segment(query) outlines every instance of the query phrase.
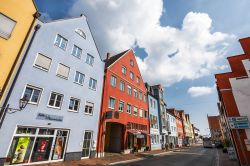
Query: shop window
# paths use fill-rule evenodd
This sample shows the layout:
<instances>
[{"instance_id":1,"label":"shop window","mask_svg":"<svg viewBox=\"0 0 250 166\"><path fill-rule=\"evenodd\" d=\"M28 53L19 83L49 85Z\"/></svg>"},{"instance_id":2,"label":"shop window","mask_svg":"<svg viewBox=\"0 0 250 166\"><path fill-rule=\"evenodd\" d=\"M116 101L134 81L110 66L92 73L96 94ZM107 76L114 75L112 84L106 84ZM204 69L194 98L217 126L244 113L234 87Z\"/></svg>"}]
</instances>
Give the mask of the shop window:
<instances>
[{"instance_id":1,"label":"shop window","mask_svg":"<svg viewBox=\"0 0 250 166\"><path fill-rule=\"evenodd\" d=\"M39 102L42 90L43 89L39 88L29 85L27 85L24 93L23 97L25 96L29 99L29 103L34 104L38 104L38 102Z\"/></svg>"},{"instance_id":2,"label":"shop window","mask_svg":"<svg viewBox=\"0 0 250 166\"><path fill-rule=\"evenodd\" d=\"M92 138L93 132L91 131L85 131L84 135L83 144L82 153L82 157L88 157L90 155L90 151L92 144Z\"/></svg>"}]
</instances>

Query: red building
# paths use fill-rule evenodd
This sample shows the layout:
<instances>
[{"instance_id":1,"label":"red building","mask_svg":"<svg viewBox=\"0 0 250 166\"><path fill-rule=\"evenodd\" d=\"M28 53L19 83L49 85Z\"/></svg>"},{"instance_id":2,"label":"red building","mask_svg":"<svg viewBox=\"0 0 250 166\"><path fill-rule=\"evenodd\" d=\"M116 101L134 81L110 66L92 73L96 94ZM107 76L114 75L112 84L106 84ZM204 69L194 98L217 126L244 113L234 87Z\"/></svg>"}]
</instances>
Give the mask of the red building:
<instances>
[{"instance_id":1,"label":"red building","mask_svg":"<svg viewBox=\"0 0 250 166\"><path fill-rule=\"evenodd\" d=\"M249 95L250 91L249 75L250 67L249 58L250 60L250 37L241 39L239 41L243 49L244 53L239 55L233 56L227 58L231 69L231 72L224 73L215 75L219 100L218 106L219 108L220 114L227 122L228 117L232 117L247 116L250 120L250 115L249 111L250 105L250 99ZM231 132L228 134L232 141L235 147L238 158L241 165L246 165L250 164L250 129L243 129L245 128L239 129L232 128L227 131Z\"/></svg>"},{"instance_id":2,"label":"red building","mask_svg":"<svg viewBox=\"0 0 250 166\"><path fill-rule=\"evenodd\" d=\"M213 141L222 141L222 135L219 119L221 118L218 116L207 116L209 127L211 135L211 137Z\"/></svg>"},{"instance_id":3,"label":"red building","mask_svg":"<svg viewBox=\"0 0 250 166\"><path fill-rule=\"evenodd\" d=\"M172 113L175 117L176 119L176 123L178 138L178 144L177 142L178 147L182 147L184 138L184 129L182 120L181 115L181 113L177 110L175 108L171 108L166 110L168 110L168 111Z\"/></svg>"},{"instance_id":4,"label":"red building","mask_svg":"<svg viewBox=\"0 0 250 166\"><path fill-rule=\"evenodd\" d=\"M107 55L105 70L103 92L103 97L100 115L100 121L98 139L97 150L98 156L103 156L105 152L119 152L128 153L134 150L138 151L143 150L150 145L149 132L148 107L146 96L147 92L136 61L136 58L132 49L130 49L119 54L110 57L110 54Z\"/></svg>"}]
</instances>

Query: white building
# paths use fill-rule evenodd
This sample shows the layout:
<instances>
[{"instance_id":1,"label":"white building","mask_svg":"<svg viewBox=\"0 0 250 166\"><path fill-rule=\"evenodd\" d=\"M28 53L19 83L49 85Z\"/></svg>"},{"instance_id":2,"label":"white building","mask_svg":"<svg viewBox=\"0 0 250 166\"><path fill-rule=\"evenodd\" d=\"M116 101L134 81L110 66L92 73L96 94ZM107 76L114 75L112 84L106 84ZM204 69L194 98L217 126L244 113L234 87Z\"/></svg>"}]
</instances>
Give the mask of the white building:
<instances>
[{"instance_id":1,"label":"white building","mask_svg":"<svg viewBox=\"0 0 250 166\"><path fill-rule=\"evenodd\" d=\"M21 165L36 162L36 163L69 160L78 160L82 158L86 158L95 153L97 139L99 114L102 94L102 87L104 71L104 64L101 59L95 44L85 16L62 20L58 20L46 23L38 21L40 28L37 32L32 43L25 54L26 58L7 104L12 108L19 108L18 102L21 97L28 96L29 102L24 110L16 112L12 114L7 113L0 131L0 158L4 158L6 165L18 164Z\"/></svg>"},{"instance_id":2,"label":"white building","mask_svg":"<svg viewBox=\"0 0 250 166\"><path fill-rule=\"evenodd\" d=\"M176 119L174 115L168 111L166 111L166 113L168 121L170 128L170 132L168 136L169 146L171 143L175 146L174 147L178 144L178 135L177 131L178 132L177 130Z\"/></svg>"}]
</instances>

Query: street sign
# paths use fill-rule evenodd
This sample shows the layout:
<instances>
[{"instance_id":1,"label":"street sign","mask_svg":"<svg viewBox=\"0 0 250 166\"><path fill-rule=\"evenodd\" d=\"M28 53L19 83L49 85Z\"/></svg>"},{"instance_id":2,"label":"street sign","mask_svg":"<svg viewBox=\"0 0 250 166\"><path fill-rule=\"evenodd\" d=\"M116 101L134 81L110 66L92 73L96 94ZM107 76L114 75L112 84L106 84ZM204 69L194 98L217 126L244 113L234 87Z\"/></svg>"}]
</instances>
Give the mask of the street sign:
<instances>
[{"instance_id":1,"label":"street sign","mask_svg":"<svg viewBox=\"0 0 250 166\"><path fill-rule=\"evenodd\" d=\"M249 121L248 122L248 117L246 116L241 116L239 117L228 117L228 119L229 125L231 129L246 129L250 128Z\"/></svg>"}]
</instances>

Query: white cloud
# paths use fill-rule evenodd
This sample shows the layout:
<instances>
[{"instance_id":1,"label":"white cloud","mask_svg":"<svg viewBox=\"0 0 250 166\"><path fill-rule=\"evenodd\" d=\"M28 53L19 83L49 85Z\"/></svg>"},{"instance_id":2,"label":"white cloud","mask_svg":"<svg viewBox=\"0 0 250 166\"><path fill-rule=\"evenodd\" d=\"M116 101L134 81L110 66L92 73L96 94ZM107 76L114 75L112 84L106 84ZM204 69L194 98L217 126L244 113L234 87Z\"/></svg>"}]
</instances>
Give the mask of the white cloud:
<instances>
[{"instance_id":1,"label":"white cloud","mask_svg":"<svg viewBox=\"0 0 250 166\"><path fill-rule=\"evenodd\" d=\"M195 87L190 87L187 92L193 97L197 97L201 96L208 95L214 92L215 88L215 86L211 87L205 86L199 86Z\"/></svg>"},{"instance_id":2,"label":"white cloud","mask_svg":"<svg viewBox=\"0 0 250 166\"><path fill-rule=\"evenodd\" d=\"M76 15L83 11L87 16L99 48L104 58L107 51L115 54L125 50L131 47L137 46L144 49L148 56L144 59L137 58L144 80L153 84L160 83L167 86L185 79L196 79L209 74L214 70L218 68L217 61L224 55L226 50L234 36L220 32L211 32L212 26L212 19L205 13L198 13L190 12L185 16L181 29L168 26L160 26L160 18L165 9L163 7L163 0L157 0L109 0L91 1L77 0L70 11L70 15Z\"/></svg>"}]
</instances>

